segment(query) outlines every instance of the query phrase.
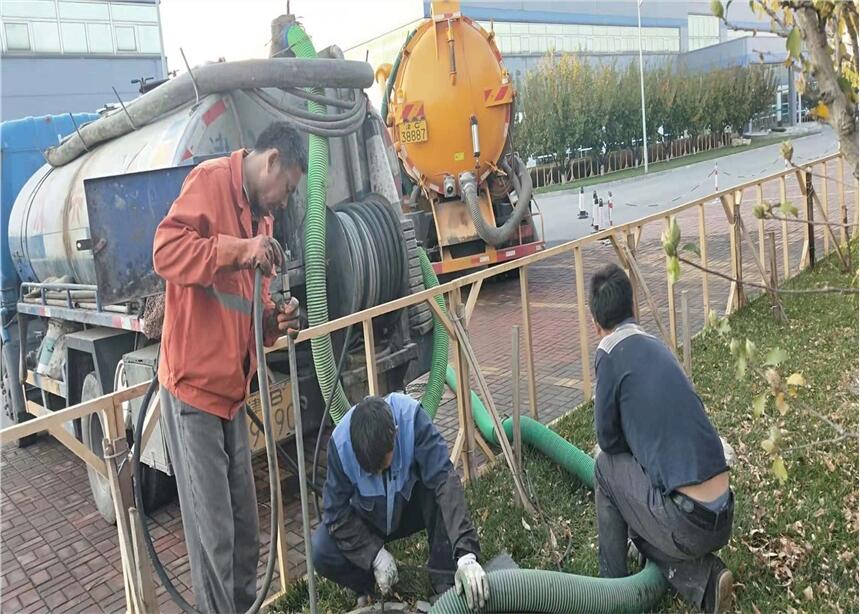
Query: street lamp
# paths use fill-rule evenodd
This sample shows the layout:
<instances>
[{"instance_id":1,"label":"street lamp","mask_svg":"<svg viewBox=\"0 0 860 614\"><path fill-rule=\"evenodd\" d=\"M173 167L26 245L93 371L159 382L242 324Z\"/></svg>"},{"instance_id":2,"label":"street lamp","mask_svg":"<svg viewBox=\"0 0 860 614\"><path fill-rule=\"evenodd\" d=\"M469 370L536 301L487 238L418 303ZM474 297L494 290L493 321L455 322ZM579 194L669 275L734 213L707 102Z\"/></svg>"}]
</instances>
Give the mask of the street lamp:
<instances>
[{"instance_id":1,"label":"street lamp","mask_svg":"<svg viewBox=\"0 0 860 614\"><path fill-rule=\"evenodd\" d=\"M648 154L646 130L645 98L644 89L644 73L642 49L641 9L641 5L644 0L637 0L637 16L638 28L639 50L640 82L642 122L643 149L645 173L648 174Z\"/></svg>"}]
</instances>

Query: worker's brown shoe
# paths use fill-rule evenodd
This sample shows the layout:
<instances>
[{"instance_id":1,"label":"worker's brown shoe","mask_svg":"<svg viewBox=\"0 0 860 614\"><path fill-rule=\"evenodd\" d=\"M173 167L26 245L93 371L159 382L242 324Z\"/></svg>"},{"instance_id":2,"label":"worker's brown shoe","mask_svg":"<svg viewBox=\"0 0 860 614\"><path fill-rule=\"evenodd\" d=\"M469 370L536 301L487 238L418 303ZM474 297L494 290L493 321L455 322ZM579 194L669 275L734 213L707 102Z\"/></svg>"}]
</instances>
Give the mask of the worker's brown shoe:
<instances>
[{"instance_id":1,"label":"worker's brown shoe","mask_svg":"<svg viewBox=\"0 0 860 614\"><path fill-rule=\"evenodd\" d=\"M734 581L732 572L721 564L719 569L715 570L712 574L705 592L703 607L704 612L711 614L723 614L731 610L733 603L733 583Z\"/></svg>"}]
</instances>

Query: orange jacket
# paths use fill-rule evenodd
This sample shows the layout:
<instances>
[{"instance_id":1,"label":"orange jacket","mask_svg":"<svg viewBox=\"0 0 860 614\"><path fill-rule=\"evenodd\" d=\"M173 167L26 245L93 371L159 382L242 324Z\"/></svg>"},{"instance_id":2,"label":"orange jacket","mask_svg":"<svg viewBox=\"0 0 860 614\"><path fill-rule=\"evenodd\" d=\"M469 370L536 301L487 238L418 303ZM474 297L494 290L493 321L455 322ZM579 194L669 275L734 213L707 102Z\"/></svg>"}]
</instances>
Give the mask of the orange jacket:
<instances>
[{"instance_id":1,"label":"orange jacket","mask_svg":"<svg viewBox=\"0 0 860 614\"><path fill-rule=\"evenodd\" d=\"M153 249L154 270L166 281L165 311L158 379L175 397L196 408L230 420L244 405L249 383L256 370L252 314L254 270L236 268L243 240L253 237L251 209L243 191L242 162L246 152L239 150L226 157L203 162L188 174L178 197L156 231ZM270 321L274 305L269 294L269 279L264 277L263 289L265 320ZM273 219L267 216L257 222L257 234L272 235ZM279 335L272 329L266 336L266 344L271 345Z\"/></svg>"}]
</instances>

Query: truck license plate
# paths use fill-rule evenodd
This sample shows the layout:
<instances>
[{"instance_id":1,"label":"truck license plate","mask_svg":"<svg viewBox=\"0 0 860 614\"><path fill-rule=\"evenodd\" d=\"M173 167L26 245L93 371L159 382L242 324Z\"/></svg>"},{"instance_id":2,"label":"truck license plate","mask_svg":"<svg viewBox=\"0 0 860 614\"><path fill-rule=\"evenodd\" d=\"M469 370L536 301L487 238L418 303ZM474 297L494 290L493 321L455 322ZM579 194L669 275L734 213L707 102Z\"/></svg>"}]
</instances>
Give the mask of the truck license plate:
<instances>
[{"instance_id":1,"label":"truck license plate","mask_svg":"<svg viewBox=\"0 0 860 614\"><path fill-rule=\"evenodd\" d=\"M399 132L401 142L406 144L424 142L428 141L427 123L425 119L415 121L407 122L400 125Z\"/></svg>"}]
</instances>

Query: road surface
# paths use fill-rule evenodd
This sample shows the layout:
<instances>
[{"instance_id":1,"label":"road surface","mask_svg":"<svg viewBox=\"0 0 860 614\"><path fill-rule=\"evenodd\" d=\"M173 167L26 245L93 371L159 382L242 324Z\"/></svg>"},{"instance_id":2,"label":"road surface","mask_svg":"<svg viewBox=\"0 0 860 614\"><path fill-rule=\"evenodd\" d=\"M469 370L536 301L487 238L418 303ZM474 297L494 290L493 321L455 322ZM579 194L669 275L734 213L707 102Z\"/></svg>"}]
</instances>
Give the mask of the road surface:
<instances>
[{"instance_id":1,"label":"road surface","mask_svg":"<svg viewBox=\"0 0 860 614\"><path fill-rule=\"evenodd\" d=\"M608 192L613 192L613 220L616 224L632 221L658 211L665 210L714 192L713 165L718 161L720 190L746 181L782 170L786 166L780 154L781 143L771 145L656 173L593 185L585 188L584 199L586 209L590 214L593 190L597 190L598 196L606 199ZM544 239L551 245L581 237L591 232L591 219L578 219L578 189L535 195L544 219ZM793 139L794 151L794 162L798 164L836 152L838 144L832 129L827 125L820 133Z\"/></svg>"}]
</instances>

